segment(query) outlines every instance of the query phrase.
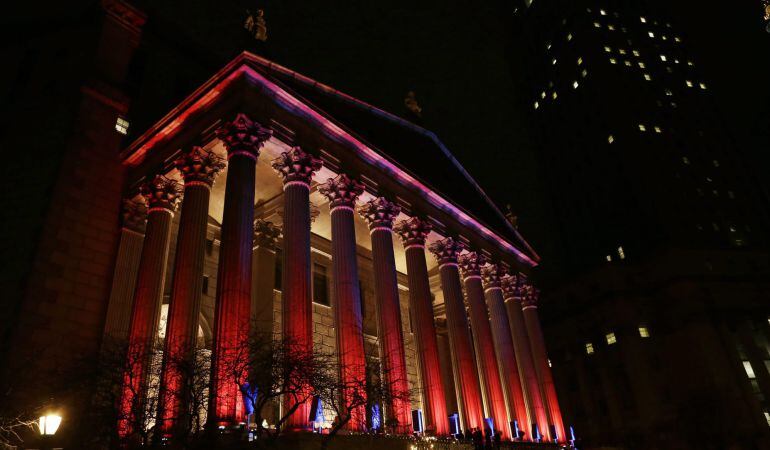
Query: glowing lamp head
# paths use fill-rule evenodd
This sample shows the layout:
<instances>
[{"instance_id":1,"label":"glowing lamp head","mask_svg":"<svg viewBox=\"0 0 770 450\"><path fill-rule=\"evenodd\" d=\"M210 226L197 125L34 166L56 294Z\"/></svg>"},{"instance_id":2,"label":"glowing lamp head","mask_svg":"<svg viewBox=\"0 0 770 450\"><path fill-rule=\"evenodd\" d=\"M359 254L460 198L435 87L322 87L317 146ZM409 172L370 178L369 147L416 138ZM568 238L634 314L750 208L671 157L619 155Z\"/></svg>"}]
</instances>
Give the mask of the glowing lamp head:
<instances>
[{"instance_id":1,"label":"glowing lamp head","mask_svg":"<svg viewBox=\"0 0 770 450\"><path fill-rule=\"evenodd\" d=\"M40 416L38 424L40 434L44 436L51 436L55 434L61 424L62 418L60 415L54 414L49 414L44 416Z\"/></svg>"}]
</instances>

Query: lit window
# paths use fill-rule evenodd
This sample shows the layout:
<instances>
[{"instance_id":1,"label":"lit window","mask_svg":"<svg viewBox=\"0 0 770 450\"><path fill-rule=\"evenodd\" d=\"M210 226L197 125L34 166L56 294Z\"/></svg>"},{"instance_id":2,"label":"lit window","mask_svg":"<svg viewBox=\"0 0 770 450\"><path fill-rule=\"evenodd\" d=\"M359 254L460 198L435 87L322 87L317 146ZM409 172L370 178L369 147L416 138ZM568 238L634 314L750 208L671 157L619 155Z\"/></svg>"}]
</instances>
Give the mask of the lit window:
<instances>
[{"instance_id":1,"label":"lit window","mask_svg":"<svg viewBox=\"0 0 770 450\"><path fill-rule=\"evenodd\" d=\"M625 255L624 250L622 246L620 246L617 248L617 252L620 259L625 259Z\"/></svg>"},{"instance_id":2,"label":"lit window","mask_svg":"<svg viewBox=\"0 0 770 450\"><path fill-rule=\"evenodd\" d=\"M646 131L646 126L644 124L640 124L638 125L639 131L644 131L642 132Z\"/></svg>"},{"instance_id":3,"label":"lit window","mask_svg":"<svg viewBox=\"0 0 770 450\"><path fill-rule=\"evenodd\" d=\"M667 36L666 35L662 35L661 39L664 41L668 40L667 39Z\"/></svg>"},{"instance_id":4,"label":"lit window","mask_svg":"<svg viewBox=\"0 0 770 450\"><path fill-rule=\"evenodd\" d=\"M549 41L546 46L547 50L550 50L551 49L551 45Z\"/></svg>"},{"instance_id":5,"label":"lit window","mask_svg":"<svg viewBox=\"0 0 770 450\"><path fill-rule=\"evenodd\" d=\"M642 23L646 23L646 18L642 16L643 17L640 17L641 24Z\"/></svg>"},{"instance_id":6,"label":"lit window","mask_svg":"<svg viewBox=\"0 0 770 450\"><path fill-rule=\"evenodd\" d=\"M550 359L547 359L548 364L549 368L552 368L552 363Z\"/></svg>"},{"instance_id":7,"label":"lit window","mask_svg":"<svg viewBox=\"0 0 770 450\"><path fill-rule=\"evenodd\" d=\"M607 46L604 46L604 51L608 53L611 52L611 48Z\"/></svg>"},{"instance_id":8,"label":"lit window","mask_svg":"<svg viewBox=\"0 0 770 450\"><path fill-rule=\"evenodd\" d=\"M543 91L541 93L541 98L544 99L546 98L546 93L547 92Z\"/></svg>"},{"instance_id":9,"label":"lit window","mask_svg":"<svg viewBox=\"0 0 770 450\"><path fill-rule=\"evenodd\" d=\"M665 93L668 96L672 96L673 94L671 90L667 89L666 88Z\"/></svg>"},{"instance_id":10,"label":"lit window","mask_svg":"<svg viewBox=\"0 0 770 450\"><path fill-rule=\"evenodd\" d=\"M684 156L682 158L683 163L687 165L691 164L690 163L690 161L688 157Z\"/></svg>"},{"instance_id":11,"label":"lit window","mask_svg":"<svg viewBox=\"0 0 770 450\"><path fill-rule=\"evenodd\" d=\"M651 38L654 38L654 33L652 32L648 32L648 36Z\"/></svg>"},{"instance_id":12,"label":"lit window","mask_svg":"<svg viewBox=\"0 0 770 450\"><path fill-rule=\"evenodd\" d=\"M605 10L601 9L600 10L600 15L605 16L606 16L606 14Z\"/></svg>"},{"instance_id":13,"label":"lit window","mask_svg":"<svg viewBox=\"0 0 770 450\"><path fill-rule=\"evenodd\" d=\"M587 354L589 354L589 355L594 353L594 348L592 343L589 342L585 344L585 349Z\"/></svg>"},{"instance_id":14,"label":"lit window","mask_svg":"<svg viewBox=\"0 0 770 450\"><path fill-rule=\"evenodd\" d=\"M599 28L600 28L600 24L597 22L595 22L593 23L594 27Z\"/></svg>"},{"instance_id":15,"label":"lit window","mask_svg":"<svg viewBox=\"0 0 770 450\"><path fill-rule=\"evenodd\" d=\"M756 375L755 374L752 366L750 362L751 361L742 361L744 369L748 378L751 379L756 379Z\"/></svg>"},{"instance_id":16,"label":"lit window","mask_svg":"<svg viewBox=\"0 0 770 450\"><path fill-rule=\"evenodd\" d=\"M655 126L654 129L656 133L661 133L662 131L660 127L659 126Z\"/></svg>"},{"instance_id":17,"label":"lit window","mask_svg":"<svg viewBox=\"0 0 770 450\"><path fill-rule=\"evenodd\" d=\"M707 89L705 84L703 83L699 83L699 87L704 90Z\"/></svg>"},{"instance_id":18,"label":"lit window","mask_svg":"<svg viewBox=\"0 0 770 450\"><path fill-rule=\"evenodd\" d=\"M630 61L627 60L625 61L624 62L625 65L630 67L632 65Z\"/></svg>"},{"instance_id":19,"label":"lit window","mask_svg":"<svg viewBox=\"0 0 770 450\"><path fill-rule=\"evenodd\" d=\"M577 60L577 64L580 65L581 65L583 61L582 57L579 57Z\"/></svg>"},{"instance_id":20,"label":"lit window","mask_svg":"<svg viewBox=\"0 0 770 450\"><path fill-rule=\"evenodd\" d=\"M586 69L583 69L581 73L582 77L586 77L588 72L587 71Z\"/></svg>"},{"instance_id":21,"label":"lit window","mask_svg":"<svg viewBox=\"0 0 770 450\"><path fill-rule=\"evenodd\" d=\"M693 87L693 85L692 81L688 80L686 80L686 85L689 87Z\"/></svg>"},{"instance_id":22,"label":"lit window","mask_svg":"<svg viewBox=\"0 0 770 450\"><path fill-rule=\"evenodd\" d=\"M764 416L766 421L768 425L769 427L770 425L770 412L766 411L764 411Z\"/></svg>"},{"instance_id":23,"label":"lit window","mask_svg":"<svg viewBox=\"0 0 770 450\"><path fill-rule=\"evenodd\" d=\"M640 337L645 338L649 338L650 336L648 328L645 326L639 326L638 329Z\"/></svg>"},{"instance_id":24,"label":"lit window","mask_svg":"<svg viewBox=\"0 0 770 450\"><path fill-rule=\"evenodd\" d=\"M667 57L664 55L660 55L660 57L661 61L667 62L665 61L667 61Z\"/></svg>"},{"instance_id":25,"label":"lit window","mask_svg":"<svg viewBox=\"0 0 770 450\"><path fill-rule=\"evenodd\" d=\"M539 102L535 101L534 104L534 109L538 109L539 107Z\"/></svg>"},{"instance_id":26,"label":"lit window","mask_svg":"<svg viewBox=\"0 0 770 450\"><path fill-rule=\"evenodd\" d=\"M555 100L557 97L558 96L556 92L554 91L552 94L552 98Z\"/></svg>"},{"instance_id":27,"label":"lit window","mask_svg":"<svg viewBox=\"0 0 770 450\"><path fill-rule=\"evenodd\" d=\"M645 73L644 76L645 80L649 81L651 80L651 76L650 75Z\"/></svg>"},{"instance_id":28,"label":"lit window","mask_svg":"<svg viewBox=\"0 0 770 450\"><path fill-rule=\"evenodd\" d=\"M646 66L645 63L640 61L639 63L638 61L638 66L643 69L647 67Z\"/></svg>"},{"instance_id":29,"label":"lit window","mask_svg":"<svg viewBox=\"0 0 770 450\"><path fill-rule=\"evenodd\" d=\"M621 48L618 50L619 54L624 55L626 54L626 50Z\"/></svg>"},{"instance_id":30,"label":"lit window","mask_svg":"<svg viewBox=\"0 0 770 450\"><path fill-rule=\"evenodd\" d=\"M614 25L610 24L608 26L608 30L612 31L616 30L615 29Z\"/></svg>"},{"instance_id":31,"label":"lit window","mask_svg":"<svg viewBox=\"0 0 770 450\"><path fill-rule=\"evenodd\" d=\"M552 60L552 65L555 65L557 63L557 59L555 58L553 59Z\"/></svg>"},{"instance_id":32,"label":"lit window","mask_svg":"<svg viewBox=\"0 0 770 450\"><path fill-rule=\"evenodd\" d=\"M607 262L611 262L612 260L612 259L611 255L606 255L606 260Z\"/></svg>"},{"instance_id":33,"label":"lit window","mask_svg":"<svg viewBox=\"0 0 770 450\"><path fill-rule=\"evenodd\" d=\"M616 343L617 341L614 332L609 332L611 333L607 333L605 337L608 345L612 345Z\"/></svg>"},{"instance_id":34,"label":"lit window","mask_svg":"<svg viewBox=\"0 0 770 450\"><path fill-rule=\"evenodd\" d=\"M127 135L129 124L128 120L122 117L118 117L116 121L115 128L116 131L123 135Z\"/></svg>"},{"instance_id":35,"label":"lit window","mask_svg":"<svg viewBox=\"0 0 770 450\"><path fill-rule=\"evenodd\" d=\"M571 41L572 39L572 35L570 32L567 36L567 41Z\"/></svg>"},{"instance_id":36,"label":"lit window","mask_svg":"<svg viewBox=\"0 0 770 450\"><path fill-rule=\"evenodd\" d=\"M680 41L681 43L681 39L677 36L674 37L675 42L679 43Z\"/></svg>"},{"instance_id":37,"label":"lit window","mask_svg":"<svg viewBox=\"0 0 770 450\"><path fill-rule=\"evenodd\" d=\"M637 50L633 50L632 52L634 56L635 56L639 57L640 55L640 54Z\"/></svg>"},{"instance_id":38,"label":"lit window","mask_svg":"<svg viewBox=\"0 0 770 450\"><path fill-rule=\"evenodd\" d=\"M579 85L578 81L574 81L573 84L572 83L574 89L577 89Z\"/></svg>"},{"instance_id":39,"label":"lit window","mask_svg":"<svg viewBox=\"0 0 770 450\"><path fill-rule=\"evenodd\" d=\"M693 66L693 62L689 60L687 62L688 67L689 66Z\"/></svg>"},{"instance_id":40,"label":"lit window","mask_svg":"<svg viewBox=\"0 0 770 450\"><path fill-rule=\"evenodd\" d=\"M615 58L609 58L610 63L612 64L616 64L616 62Z\"/></svg>"},{"instance_id":41,"label":"lit window","mask_svg":"<svg viewBox=\"0 0 770 450\"><path fill-rule=\"evenodd\" d=\"M607 139L607 141L610 145L611 144L614 142L614 137L613 135L609 135Z\"/></svg>"}]
</instances>

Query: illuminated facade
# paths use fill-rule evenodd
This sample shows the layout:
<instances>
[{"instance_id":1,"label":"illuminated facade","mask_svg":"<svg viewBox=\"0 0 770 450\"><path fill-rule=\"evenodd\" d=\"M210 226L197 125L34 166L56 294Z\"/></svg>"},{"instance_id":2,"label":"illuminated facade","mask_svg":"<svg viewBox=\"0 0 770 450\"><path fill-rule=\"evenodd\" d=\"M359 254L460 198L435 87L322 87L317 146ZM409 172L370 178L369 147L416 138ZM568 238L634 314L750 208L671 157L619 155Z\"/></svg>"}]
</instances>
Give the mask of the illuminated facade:
<instances>
[{"instance_id":1,"label":"illuminated facade","mask_svg":"<svg viewBox=\"0 0 770 450\"><path fill-rule=\"evenodd\" d=\"M145 423L161 435L171 435L186 406L174 392L189 379L169 361L189 359L200 348L211 366L205 403L207 426L228 428L246 420L240 388L223 372L254 331L278 334L301 346L335 352L340 378L361 378L363 360L376 358L391 382L415 393L410 399L384 403L381 423L396 422L394 432L411 435L413 411L421 410L428 434L450 435L451 417L459 416L460 429L485 428L492 422L505 438L565 442L568 438L554 389L537 311L538 294L527 277L540 258L433 133L249 52L240 54L135 140L130 103L142 101L141 94L131 98L128 80L146 17L122 1L104 1L91 16L89 33L82 33L83 59L61 67L83 70L54 80L67 82L67 96L46 98L46 103L67 105L47 129L55 141L36 139L18 161L48 183L38 187L36 177L3 192L25 193L8 199L38 207L35 195L48 199L38 209L3 223L18 237L35 228L40 236L21 240L14 258L26 281L8 289L2 321L2 367L21 367L34 354L35 372L46 374L100 354L108 342L128 342L131 358L119 384L117 433L124 437L137 431L133 413L151 416ZM67 409L58 435L70 446L82 445L81 437L90 427L90 397L60 399ZM311 427L309 403L292 414L287 431L305 431ZM38 395L54 399L58 387L30 382L20 404ZM370 411L356 411L348 429L360 432L372 426ZM158 389L158 403L152 411L134 412L150 389ZM2 138L9 148L23 148L19 135ZM32 124L21 107L13 125ZM144 357L160 345L163 357ZM161 367L159 376L147 380L152 367ZM33 80L51 78L32 69ZM39 86L21 85L31 95Z\"/></svg>"}]
</instances>

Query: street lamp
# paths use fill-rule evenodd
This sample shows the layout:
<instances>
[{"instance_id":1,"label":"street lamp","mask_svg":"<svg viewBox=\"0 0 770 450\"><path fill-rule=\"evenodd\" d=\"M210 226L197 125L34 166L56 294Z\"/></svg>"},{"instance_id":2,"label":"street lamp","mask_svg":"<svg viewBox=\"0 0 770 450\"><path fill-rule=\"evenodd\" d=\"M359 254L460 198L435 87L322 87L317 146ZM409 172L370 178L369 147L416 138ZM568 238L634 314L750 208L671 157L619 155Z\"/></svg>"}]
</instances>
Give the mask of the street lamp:
<instances>
[{"instance_id":1,"label":"street lamp","mask_svg":"<svg viewBox=\"0 0 770 450\"><path fill-rule=\"evenodd\" d=\"M39 417L38 426L41 437L41 442L44 448L50 447L50 441L60 426L62 418L59 414L47 414Z\"/></svg>"}]
</instances>

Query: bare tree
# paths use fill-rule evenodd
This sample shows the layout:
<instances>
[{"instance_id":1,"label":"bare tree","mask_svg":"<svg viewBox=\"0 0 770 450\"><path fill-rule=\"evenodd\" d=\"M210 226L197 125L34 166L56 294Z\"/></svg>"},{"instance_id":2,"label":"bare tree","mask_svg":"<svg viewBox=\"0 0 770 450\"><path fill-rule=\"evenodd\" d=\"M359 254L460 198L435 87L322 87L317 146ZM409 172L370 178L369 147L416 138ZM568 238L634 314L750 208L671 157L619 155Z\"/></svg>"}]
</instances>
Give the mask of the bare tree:
<instances>
[{"instance_id":1,"label":"bare tree","mask_svg":"<svg viewBox=\"0 0 770 450\"><path fill-rule=\"evenodd\" d=\"M325 437L322 443L322 448L327 448L330 442L352 419L356 411L365 408L370 411L374 405L386 405L401 401L410 401L413 393L407 389L399 388L402 380L395 379L387 369L383 368L378 360L373 358L367 358L366 365L366 375L364 379L357 379L353 378L346 381L340 379L320 386L317 394L326 406L331 408L336 415L336 419L329 433ZM392 430L403 424L398 424L395 418L391 415L386 422L386 426Z\"/></svg>"}]
</instances>

